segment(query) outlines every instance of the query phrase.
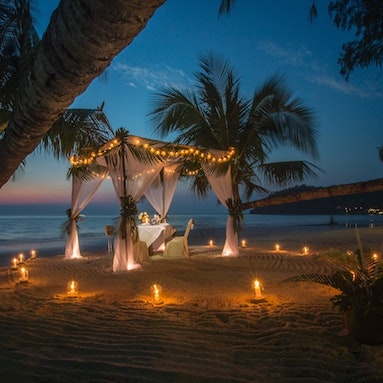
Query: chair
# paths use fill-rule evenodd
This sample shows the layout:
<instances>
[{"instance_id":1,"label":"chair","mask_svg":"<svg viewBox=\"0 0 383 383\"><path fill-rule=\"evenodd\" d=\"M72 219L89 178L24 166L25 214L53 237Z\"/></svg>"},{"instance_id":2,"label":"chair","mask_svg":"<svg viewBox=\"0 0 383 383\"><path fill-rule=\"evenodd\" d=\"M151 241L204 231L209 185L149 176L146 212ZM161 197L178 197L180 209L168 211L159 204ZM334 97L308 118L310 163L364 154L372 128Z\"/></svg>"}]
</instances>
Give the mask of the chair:
<instances>
[{"instance_id":1,"label":"chair","mask_svg":"<svg viewBox=\"0 0 383 383\"><path fill-rule=\"evenodd\" d=\"M176 236L174 237L169 241L165 244L165 249L163 255L166 256L189 256L188 239L189 234L190 232L194 227L194 220L190 219L186 227L185 232L183 236Z\"/></svg>"},{"instance_id":2,"label":"chair","mask_svg":"<svg viewBox=\"0 0 383 383\"><path fill-rule=\"evenodd\" d=\"M149 260L149 251L145 241L141 241L138 239L133 245L133 252L135 261L140 264L144 262Z\"/></svg>"}]
</instances>

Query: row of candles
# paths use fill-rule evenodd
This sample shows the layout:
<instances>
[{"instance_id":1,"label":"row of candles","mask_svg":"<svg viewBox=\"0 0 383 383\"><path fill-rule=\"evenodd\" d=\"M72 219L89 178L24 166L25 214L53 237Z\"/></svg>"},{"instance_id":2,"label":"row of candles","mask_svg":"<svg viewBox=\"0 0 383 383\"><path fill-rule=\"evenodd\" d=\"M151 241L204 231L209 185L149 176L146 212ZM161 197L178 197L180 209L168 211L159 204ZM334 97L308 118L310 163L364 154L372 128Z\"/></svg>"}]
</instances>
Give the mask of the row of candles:
<instances>
[{"instance_id":1,"label":"row of candles","mask_svg":"<svg viewBox=\"0 0 383 383\"><path fill-rule=\"evenodd\" d=\"M304 255L308 255L309 253L309 247L305 246L302 248L302 252ZM279 243L275 244L274 249L276 252L281 251L281 247ZM246 248L247 246L246 240L242 239L244 240L241 240L241 248ZM214 247L215 245L213 240L209 240L209 247Z\"/></svg>"},{"instance_id":2,"label":"row of candles","mask_svg":"<svg viewBox=\"0 0 383 383\"><path fill-rule=\"evenodd\" d=\"M163 303L162 294L162 287L157 283L151 285L152 300L154 304L159 305ZM263 289L263 284L256 278L253 283L254 294L252 301L260 301L265 299L262 293ZM78 297L79 293L79 286L77 280L70 280L67 285L67 296L71 298Z\"/></svg>"},{"instance_id":3,"label":"row of candles","mask_svg":"<svg viewBox=\"0 0 383 383\"><path fill-rule=\"evenodd\" d=\"M19 265L24 265L25 261L25 255L21 252L16 259L16 257L12 259L12 264L11 269L14 270L18 270ZM22 283L27 283L29 278L29 274L28 269L24 266L22 266L19 271L19 282ZM31 250L30 253L30 258L34 260L37 256L36 250Z\"/></svg>"}]
</instances>

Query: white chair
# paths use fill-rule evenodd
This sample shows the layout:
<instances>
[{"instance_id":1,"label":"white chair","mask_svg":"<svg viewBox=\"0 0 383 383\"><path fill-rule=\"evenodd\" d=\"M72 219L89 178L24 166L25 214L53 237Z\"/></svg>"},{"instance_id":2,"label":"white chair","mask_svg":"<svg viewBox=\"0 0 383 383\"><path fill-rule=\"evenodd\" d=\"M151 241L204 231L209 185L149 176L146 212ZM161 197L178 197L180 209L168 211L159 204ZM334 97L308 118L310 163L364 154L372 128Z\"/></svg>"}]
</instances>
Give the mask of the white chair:
<instances>
[{"instance_id":1,"label":"white chair","mask_svg":"<svg viewBox=\"0 0 383 383\"><path fill-rule=\"evenodd\" d=\"M183 236L176 236L174 237L169 241L165 244L165 249L163 255L166 256L188 256L189 254L188 241L188 237L190 232L194 227L194 220L190 219L186 227L185 232Z\"/></svg>"}]
</instances>

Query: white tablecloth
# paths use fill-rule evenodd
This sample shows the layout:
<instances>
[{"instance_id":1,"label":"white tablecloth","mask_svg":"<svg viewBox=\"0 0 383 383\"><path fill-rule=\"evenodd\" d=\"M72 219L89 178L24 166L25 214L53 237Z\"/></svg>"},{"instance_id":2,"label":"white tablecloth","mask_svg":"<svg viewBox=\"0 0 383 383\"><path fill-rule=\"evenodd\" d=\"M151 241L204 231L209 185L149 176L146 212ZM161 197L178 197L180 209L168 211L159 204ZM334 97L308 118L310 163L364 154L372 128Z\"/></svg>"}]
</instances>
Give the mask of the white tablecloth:
<instances>
[{"instance_id":1,"label":"white tablecloth","mask_svg":"<svg viewBox=\"0 0 383 383\"><path fill-rule=\"evenodd\" d=\"M148 249L150 246L152 251L164 251L165 247L165 241L173 235L177 230L171 225L167 223L155 225L148 224L144 224L138 225L139 240L146 242Z\"/></svg>"}]
</instances>

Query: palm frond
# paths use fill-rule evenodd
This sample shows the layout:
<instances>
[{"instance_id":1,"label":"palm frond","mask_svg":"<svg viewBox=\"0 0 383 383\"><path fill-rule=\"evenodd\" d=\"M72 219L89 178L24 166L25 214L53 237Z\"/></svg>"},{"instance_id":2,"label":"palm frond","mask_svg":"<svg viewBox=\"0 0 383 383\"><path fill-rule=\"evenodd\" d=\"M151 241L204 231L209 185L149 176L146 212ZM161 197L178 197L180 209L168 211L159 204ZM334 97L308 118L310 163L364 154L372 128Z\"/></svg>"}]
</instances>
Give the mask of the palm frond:
<instances>
[{"instance_id":1,"label":"palm frond","mask_svg":"<svg viewBox=\"0 0 383 383\"><path fill-rule=\"evenodd\" d=\"M339 271L331 275L313 273L307 274L303 274L295 276L290 277L284 280L284 282L311 282L323 284L334 288L343 292L353 292L353 286L352 273L344 271Z\"/></svg>"},{"instance_id":2,"label":"palm frond","mask_svg":"<svg viewBox=\"0 0 383 383\"><path fill-rule=\"evenodd\" d=\"M58 159L63 158L68 159L73 153L77 153L90 148L90 150L100 146L112 137L113 131L106 117L102 111L98 109L67 109L52 126L47 133L42 139L38 149L51 154Z\"/></svg>"},{"instance_id":3,"label":"palm frond","mask_svg":"<svg viewBox=\"0 0 383 383\"><path fill-rule=\"evenodd\" d=\"M100 176L106 174L107 170L105 167L100 165L96 163L92 163L92 164L85 166L78 167L74 166L68 169L67 176L68 181L70 178L75 177L88 181Z\"/></svg>"},{"instance_id":4,"label":"palm frond","mask_svg":"<svg viewBox=\"0 0 383 383\"><path fill-rule=\"evenodd\" d=\"M286 161L284 162L279 162L269 163L263 164L259 166L262 170L262 172L267 180L270 184L275 185L282 186L290 184L294 182L301 181L308 177L317 177L316 171L321 170L316 166L308 162L304 161Z\"/></svg>"},{"instance_id":5,"label":"palm frond","mask_svg":"<svg viewBox=\"0 0 383 383\"><path fill-rule=\"evenodd\" d=\"M318 15L316 5L314 0L310 8L309 15L309 21L312 23L316 18L317 20Z\"/></svg>"},{"instance_id":6,"label":"palm frond","mask_svg":"<svg viewBox=\"0 0 383 383\"><path fill-rule=\"evenodd\" d=\"M222 0L219 8L218 15L221 16L221 15L226 13L226 14L230 13L230 11L235 2L235 0Z\"/></svg>"}]
</instances>

